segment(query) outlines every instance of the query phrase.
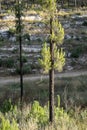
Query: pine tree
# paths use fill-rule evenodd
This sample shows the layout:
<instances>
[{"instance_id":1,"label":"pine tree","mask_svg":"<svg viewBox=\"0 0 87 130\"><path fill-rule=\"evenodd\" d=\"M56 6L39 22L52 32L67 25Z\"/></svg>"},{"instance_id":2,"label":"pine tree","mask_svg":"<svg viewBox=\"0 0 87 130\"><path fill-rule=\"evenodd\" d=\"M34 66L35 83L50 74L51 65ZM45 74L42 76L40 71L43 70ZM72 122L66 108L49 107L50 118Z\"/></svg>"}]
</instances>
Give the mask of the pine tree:
<instances>
[{"instance_id":1,"label":"pine tree","mask_svg":"<svg viewBox=\"0 0 87 130\"><path fill-rule=\"evenodd\" d=\"M22 20L23 13L23 9L22 6L23 8L22 4L22 0L16 0L15 6L15 10L16 24L16 33L18 38L19 44L20 52L19 56L20 54L20 83L21 93L20 98L22 104L23 96L23 68L22 55L22 31L23 27Z\"/></svg>"},{"instance_id":2,"label":"pine tree","mask_svg":"<svg viewBox=\"0 0 87 130\"><path fill-rule=\"evenodd\" d=\"M49 20L50 24L50 47L46 45L48 44L46 42L43 47L41 52L42 58L38 60L43 68L45 73L48 73L49 71L49 121L52 122L54 121L54 70L59 70L57 71L61 72L65 63L65 52L64 54L63 49L59 49L58 47L63 43L64 35L64 30L60 22L58 21L57 10L56 0L43 0L45 1L41 3L44 4L45 10L46 8L48 9L50 13L49 12L50 22Z\"/></svg>"}]
</instances>

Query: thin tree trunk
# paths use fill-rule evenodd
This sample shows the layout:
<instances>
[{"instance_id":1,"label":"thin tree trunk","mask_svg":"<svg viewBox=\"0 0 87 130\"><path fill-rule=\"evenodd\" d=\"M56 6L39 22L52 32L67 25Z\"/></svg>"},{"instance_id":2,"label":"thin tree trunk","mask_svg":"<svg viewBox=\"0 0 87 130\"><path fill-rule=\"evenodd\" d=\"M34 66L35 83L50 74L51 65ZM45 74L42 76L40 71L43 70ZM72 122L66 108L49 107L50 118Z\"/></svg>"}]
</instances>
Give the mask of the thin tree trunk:
<instances>
[{"instance_id":1,"label":"thin tree trunk","mask_svg":"<svg viewBox=\"0 0 87 130\"><path fill-rule=\"evenodd\" d=\"M22 67L23 69L22 56L22 40L21 36L19 36L19 40L20 48L20 82L21 94L21 104L23 100L23 71Z\"/></svg>"},{"instance_id":2,"label":"thin tree trunk","mask_svg":"<svg viewBox=\"0 0 87 130\"><path fill-rule=\"evenodd\" d=\"M51 61L51 68L49 72L49 121L52 122L54 121L54 66L53 68L54 64L54 44L52 40L50 40L50 47ZM50 33L52 36L52 25L53 19L51 16L50 21Z\"/></svg>"},{"instance_id":3,"label":"thin tree trunk","mask_svg":"<svg viewBox=\"0 0 87 130\"><path fill-rule=\"evenodd\" d=\"M19 40L20 54L20 82L21 94L20 95L21 105L22 107L23 97L23 68L22 55L22 37L21 33L22 35L21 24L21 14L18 19L20 20L18 20L19 22ZM20 11L20 7L19 10L19 15L21 12ZM19 4L19 0L18 3ZM21 5L19 5L19 6L20 6Z\"/></svg>"},{"instance_id":4,"label":"thin tree trunk","mask_svg":"<svg viewBox=\"0 0 87 130\"><path fill-rule=\"evenodd\" d=\"M0 14L1 12L1 0L0 1Z\"/></svg>"},{"instance_id":5,"label":"thin tree trunk","mask_svg":"<svg viewBox=\"0 0 87 130\"><path fill-rule=\"evenodd\" d=\"M69 0L68 1L68 8L70 4L69 5Z\"/></svg>"}]
</instances>

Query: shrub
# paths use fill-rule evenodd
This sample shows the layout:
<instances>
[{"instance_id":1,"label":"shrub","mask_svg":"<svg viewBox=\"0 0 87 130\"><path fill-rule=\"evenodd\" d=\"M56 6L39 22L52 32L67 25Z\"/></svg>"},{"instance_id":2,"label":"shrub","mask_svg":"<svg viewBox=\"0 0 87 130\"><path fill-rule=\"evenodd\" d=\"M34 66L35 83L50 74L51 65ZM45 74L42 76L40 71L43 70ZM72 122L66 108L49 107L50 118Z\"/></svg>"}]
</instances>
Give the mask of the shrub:
<instances>
[{"instance_id":1,"label":"shrub","mask_svg":"<svg viewBox=\"0 0 87 130\"><path fill-rule=\"evenodd\" d=\"M10 111L13 111L14 107L12 104L11 99L7 100L6 99L2 105L1 110L3 113Z\"/></svg>"},{"instance_id":2,"label":"shrub","mask_svg":"<svg viewBox=\"0 0 87 130\"><path fill-rule=\"evenodd\" d=\"M32 72L31 66L27 65L24 65L23 68L23 74L27 74L31 73L31 70ZM16 74L20 74L20 68L18 66L16 69Z\"/></svg>"},{"instance_id":3,"label":"shrub","mask_svg":"<svg viewBox=\"0 0 87 130\"><path fill-rule=\"evenodd\" d=\"M39 125L40 124L42 126L46 125L48 122L48 115L49 115L48 111L48 107L46 105L45 107L41 107L38 101L34 101L34 102L31 109L29 116L31 119L31 117L36 119Z\"/></svg>"},{"instance_id":4,"label":"shrub","mask_svg":"<svg viewBox=\"0 0 87 130\"><path fill-rule=\"evenodd\" d=\"M20 109L17 108L16 111L13 109L8 109L11 110L7 112L3 114L4 113L0 113L0 130L31 130L86 130L87 126L87 109L78 111L78 108L75 107L75 110L69 109L71 110L67 112L62 108L60 106L60 98L58 95L58 104L59 105L55 106L55 120L52 124L50 123L49 122L49 104L44 106L44 107L41 106L38 101L34 101L34 102L31 107L27 105L27 106L25 105L22 110L22 114L20 110ZM12 106L11 100L10 99L10 104L6 102L5 106Z\"/></svg>"},{"instance_id":5,"label":"shrub","mask_svg":"<svg viewBox=\"0 0 87 130\"><path fill-rule=\"evenodd\" d=\"M71 57L76 58L78 58L80 55L81 54L83 53L83 46L77 46L79 47L75 47L71 52Z\"/></svg>"},{"instance_id":6,"label":"shrub","mask_svg":"<svg viewBox=\"0 0 87 130\"><path fill-rule=\"evenodd\" d=\"M30 36L27 32L26 34L24 34L23 38L29 40L30 42Z\"/></svg>"},{"instance_id":7,"label":"shrub","mask_svg":"<svg viewBox=\"0 0 87 130\"><path fill-rule=\"evenodd\" d=\"M15 28L9 28L9 35L13 36L16 32Z\"/></svg>"},{"instance_id":8,"label":"shrub","mask_svg":"<svg viewBox=\"0 0 87 130\"><path fill-rule=\"evenodd\" d=\"M6 66L4 67L11 68L14 66L14 59L10 58L9 58L5 60L3 60L3 64Z\"/></svg>"},{"instance_id":9,"label":"shrub","mask_svg":"<svg viewBox=\"0 0 87 130\"><path fill-rule=\"evenodd\" d=\"M18 125L14 119L13 120L12 119L10 123L10 120L5 118L3 115L3 114L0 113L0 130L19 130Z\"/></svg>"},{"instance_id":10,"label":"shrub","mask_svg":"<svg viewBox=\"0 0 87 130\"><path fill-rule=\"evenodd\" d=\"M84 21L82 25L85 26L87 26L87 21Z\"/></svg>"},{"instance_id":11,"label":"shrub","mask_svg":"<svg viewBox=\"0 0 87 130\"><path fill-rule=\"evenodd\" d=\"M14 59L10 58L4 59L0 58L0 67L4 67L11 68L14 66Z\"/></svg>"},{"instance_id":12,"label":"shrub","mask_svg":"<svg viewBox=\"0 0 87 130\"><path fill-rule=\"evenodd\" d=\"M25 63L27 62L27 58L26 55L22 55L22 62ZM17 60L20 60L20 58L19 56Z\"/></svg>"}]
</instances>

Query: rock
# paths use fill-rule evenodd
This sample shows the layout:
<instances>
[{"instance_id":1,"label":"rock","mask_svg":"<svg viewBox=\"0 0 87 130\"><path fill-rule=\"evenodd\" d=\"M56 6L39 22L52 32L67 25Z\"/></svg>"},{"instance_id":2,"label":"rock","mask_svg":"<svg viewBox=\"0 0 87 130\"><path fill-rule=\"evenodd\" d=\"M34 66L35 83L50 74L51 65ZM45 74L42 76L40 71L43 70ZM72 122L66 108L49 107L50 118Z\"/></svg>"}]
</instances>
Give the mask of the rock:
<instances>
[{"instance_id":1,"label":"rock","mask_svg":"<svg viewBox=\"0 0 87 130\"><path fill-rule=\"evenodd\" d=\"M7 51L12 51L18 48L15 46L10 47L4 46L6 47L1 47L0 50Z\"/></svg>"},{"instance_id":2,"label":"rock","mask_svg":"<svg viewBox=\"0 0 87 130\"><path fill-rule=\"evenodd\" d=\"M87 16L87 14L83 15L80 15L77 17L82 18L86 18Z\"/></svg>"},{"instance_id":3,"label":"rock","mask_svg":"<svg viewBox=\"0 0 87 130\"><path fill-rule=\"evenodd\" d=\"M70 18L74 19L85 18L87 17L87 15L74 15Z\"/></svg>"},{"instance_id":4,"label":"rock","mask_svg":"<svg viewBox=\"0 0 87 130\"><path fill-rule=\"evenodd\" d=\"M2 28L0 29L0 33L1 37L6 38L10 37L9 36L9 28L5 27L7 28Z\"/></svg>"},{"instance_id":5,"label":"rock","mask_svg":"<svg viewBox=\"0 0 87 130\"><path fill-rule=\"evenodd\" d=\"M76 21L76 23L74 24L78 25L82 25L84 23L81 21Z\"/></svg>"},{"instance_id":6,"label":"rock","mask_svg":"<svg viewBox=\"0 0 87 130\"><path fill-rule=\"evenodd\" d=\"M3 19L4 20L8 20L12 21L15 20L15 16L11 15L6 15L8 16L4 16Z\"/></svg>"},{"instance_id":7,"label":"rock","mask_svg":"<svg viewBox=\"0 0 87 130\"><path fill-rule=\"evenodd\" d=\"M0 58L4 59L5 58L9 58L11 56L8 54L0 54Z\"/></svg>"},{"instance_id":8,"label":"rock","mask_svg":"<svg viewBox=\"0 0 87 130\"><path fill-rule=\"evenodd\" d=\"M70 27L70 24L68 23L66 24L65 24L62 26L66 29Z\"/></svg>"},{"instance_id":9,"label":"rock","mask_svg":"<svg viewBox=\"0 0 87 130\"><path fill-rule=\"evenodd\" d=\"M9 41L15 42L16 41L16 37L11 37L10 36Z\"/></svg>"},{"instance_id":10,"label":"rock","mask_svg":"<svg viewBox=\"0 0 87 130\"><path fill-rule=\"evenodd\" d=\"M70 58L71 57L71 53L69 52L68 51L67 57Z\"/></svg>"},{"instance_id":11,"label":"rock","mask_svg":"<svg viewBox=\"0 0 87 130\"><path fill-rule=\"evenodd\" d=\"M27 42L30 40L26 39L24 40Z\"/></svg>"},{"instance_id":12,"label":"rock","mask_svg":"<svg viewBox=\"0 0 87 130\"><path fill-rule=\"evenodd\" d=\"M66 41L67 40L71 39L71 36L67 34L65 36Z\"/></svg>"},{"instance_id":13,"label":"rock","mask_svg":"<svg viewBox=\"0 0 87 130\"><path fill-rule=\"evenodd\" d=\"M39 40L43 41L43 37L34 35L30 35L30 40L32 41Z\"/></svg>"},{"instance_id":14,"label":"rock","mask_svg":"<svg viewBox=\"0 0 87 130\"><path fill-rule=\"evenodd\" d=\"M76 36L72 36L72 39L76 39L77 37Z\"/></svg>"},{"instance_id":15,"label":"rock","mask_svg":"<svg viewBox=\"0 0 87 130\"><path fill-rule=\"evenodd\" d=\"M82 65L85 65L87 62L87 55L83 55L85 56L80 56L78 60L78 63Z\"/></svg>"},{"instance_id":16,"label":"rock","mask_svg":"<svg viewBox=\"0 0 87 130\"><path fill-rule=\"evenodd\" d=\"M23 17L21 18L25 20L36 21L41 21L42 19L40 16L35 14L36 15L30 15Z\"/></svg>"},{"instance_id":17,"label":"rock","mask_svg":"<svg viewBox=\"0 0 87 130\"><path fill-rule=\"evenodd\" d=\"M35 25L41 28L45 27L45 24L43 23L36 23Z\"/></svg>"},{"instance_id":18,"label":"rock","mask_svg":"<svg viewBox=\"0 0 87 130\"><path fill-rule=\"evenodd\" d=\"M33 47L32 48L29 46L25 47L23 47L23 50L26 52L36 52L34 53L39 52L41 51L41 48L37 48Z\"/></svg>"},{"instance_id":19,"label":"rock","mask_svg":"<svg viewBox=\"0 0 87 130\"><path fill-rule=\"evenodd\" d=\"M37 74L37 69L32 69L32 73L35 74Z\"/></svg>"},{"instance_id":20,"label":"rock","mask_svg":"<svg viewBox=\"0 0 87 130\"><path fill-rule=\"evenodd\" d=\"M67 69L69 71L73 70L73 67L71 66L67 66L66 70Z\"/></svg>"},{"instance_id":21,"label":"rock","mask_svg":"<svg viewBox=\"0 0 87 130\"><path fill-rule=\"evenodd\" d=\"M22 18L24 20L37 21L41 21L42 19L39 15L35 14L33 15L28 15L24 17L23 15ZM15 20L15 16L11 15L6 15L8 16L4 16L3 19L3 20L7 20L11 21Z\"/></svg>"}]
</instances>

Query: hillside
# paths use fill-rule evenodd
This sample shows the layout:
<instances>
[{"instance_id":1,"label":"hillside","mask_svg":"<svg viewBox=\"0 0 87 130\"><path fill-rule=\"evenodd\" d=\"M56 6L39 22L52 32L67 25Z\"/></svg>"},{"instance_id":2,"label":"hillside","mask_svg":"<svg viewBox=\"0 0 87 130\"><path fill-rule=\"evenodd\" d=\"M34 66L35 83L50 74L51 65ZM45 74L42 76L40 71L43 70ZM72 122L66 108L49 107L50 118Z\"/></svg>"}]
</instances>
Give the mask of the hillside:
<instances>
[{"instance_id":1,"label":"hillside","mask_svg":"<svg viewBox=\"0 0 87 130\"><path fill-rule=\"evenodd\" d=\"M64 48L66 55L66 64L64 68L63 72L81 70L85 70L87 65L87 39L87 28L86 30L87 24L87 13L86 8L84 9L85 8L77 10L67 9L60 9L58 18L59 20L62 24L64 28L65 32L65 34L64 43L62 47ZM23 22L25 26L24 27L22 40L23 58L23 64L24 74L39 73L41 73L41 68L39 64L38 65L38 60L40 57L40 52L44 42L45 40L49 45L49 19L47 19L47 15L46 12L39 11L39 12L31 10L30 11L24 12ZM0 74L5 75L14 74L18 74L19 72L19 44L16 37L15 32L15 17L13 12L11 13L5 13L0 15Z\"/></svg>"}]
</instances>

